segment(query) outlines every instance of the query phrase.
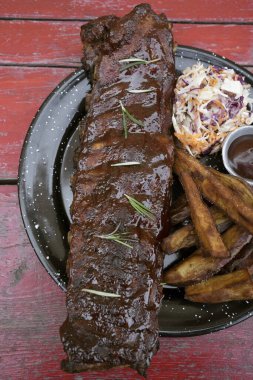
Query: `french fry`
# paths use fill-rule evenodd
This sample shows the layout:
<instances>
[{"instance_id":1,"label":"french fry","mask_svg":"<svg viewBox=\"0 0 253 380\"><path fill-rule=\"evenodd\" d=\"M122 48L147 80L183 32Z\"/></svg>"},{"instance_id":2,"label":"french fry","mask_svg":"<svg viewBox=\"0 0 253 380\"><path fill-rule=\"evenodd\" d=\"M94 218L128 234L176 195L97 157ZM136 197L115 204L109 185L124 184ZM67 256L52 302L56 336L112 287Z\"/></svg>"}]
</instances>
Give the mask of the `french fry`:
<instances>
[{"instance_id":1,"label":"french fry","mask_svg":"<svg viewBox=\"0 0 253 380\"><path fill-rule=\"evenodd\" d=\"M185 194L183 194L177 198L175 202L172 203L171 214L171 219L170 217L171 225L176 225L183 222L184 221L189 217L190 217L190 211L187 199L186 198Z\"/></svg>"},{"instance_id":2,"label":"french fry","mask_svg":"<svg viewBox=\"0 0 253 380\"><path fill-rule=\"evenodd\" d=\"M188 248L194 246L198 244L198 239L196 235L194 227L191 223L187 225L182 227L178 229L173 232L167 237L163 239L162 243L162 247L163 251L167 253L167 254L175 252L183 248ZM222 211L218 209L214 206L209 208L209 209L212 216L216 225L217 229L222 234L227 228L231 226L232 222Z\"/></svg>"},{"instance_id":3,"label":"french fry","mask_svg":"<svg viewBox=\"0 0 253 380\"><path fill-rule=\"evenodd\" d=\"M162 250L168 254L173 253L183 248L191 247L197 244L197 239L196 235L195 230L192 224L190 224L180 228L172 233L167 237L163 239L162 244Z\"/></svg>"},{"instance_id":4,"label":"french fry","mask_svg":"<svg viewBox=\"0 0 253 380\"><path fill-rule=\"evenodd\" d=\"M225 246L220 235L217 230L215 223L209 210L207 206L203 201L200 194L197 186L189 173L190 172L185 171L179 160L176 160L174 167L175 172L177 173L185 191L186 196L190 207L191 217L200 245L203 249L206 254L215 257L229 257L229 252Z\"/></svg>"},{"instance_id":5,"label":"french fry","mask_svg":"<svg viewBox=\"0 0 253 380\"><path fill-rule=\"evenodd\" d=\"M249 205L253 208L253 191L251 187L243 180L237 177L227 174L222 173L212 168L208 169L226 186L227 186L233 191L237 193L241 198L243 200Z\"/></svg>"},{"instance_id":6,"label":"french fry","mask_svg":"<svg viewBox=\"0 0 253 380\"><path fill-rule=\"evenodd\" d=\"M246 245L245 245L235 258L230 262L222 268L222 273L229 273L235 271L233 270L243 269L247 268L251 274L252 271L253 273L253 239L251 239L251 241Z\"/></svg>"},{"instance_id":7,"label":"french fry","mask_svg":"<svg viewBox=\"0 0 253 380\"><path fill-rule=\"evenodd\" d=\"M210 303L214 303L227 302L235 300L242 300L253 299L253 282L250 274L247 269L242 269L229 274L219 275L197 284L185 287L185 299L196 302Z\"/></svg>"},{"instance_id":8,"label":"french fry","mask_svg":"<svg viewBox=\"0 0 253 380\"><path fill-rule=\"evenodd\" d=\"M210 201L227 213L231 219L246 229L253 234L253 209L250 203L245 201L238 193L230 188L218 179L216 175L213 174L211 170L202 165L199 161L195 159L181 149L176 149L176 165L181 165L182 168L193 176L203 195Z\"/></svg>"},{"instance_id":9,"label":"french fry","mask_svg":"<svg viewBox=\"0 0 253 380\"><path fill-rule=\"evenodd\" d=\"M223 241L226 247L230 252L230 257L226 258L216 258L209 256L204 256L202 249L197 250L183 261L164 271L163 278L163 282L171 285L184 286L196 283L203 280L206 280L215 274L240 252L241 249L251 240L252 236L240 226L235 225L230 228L222 235Z\"/></svg>"}]
</instances>

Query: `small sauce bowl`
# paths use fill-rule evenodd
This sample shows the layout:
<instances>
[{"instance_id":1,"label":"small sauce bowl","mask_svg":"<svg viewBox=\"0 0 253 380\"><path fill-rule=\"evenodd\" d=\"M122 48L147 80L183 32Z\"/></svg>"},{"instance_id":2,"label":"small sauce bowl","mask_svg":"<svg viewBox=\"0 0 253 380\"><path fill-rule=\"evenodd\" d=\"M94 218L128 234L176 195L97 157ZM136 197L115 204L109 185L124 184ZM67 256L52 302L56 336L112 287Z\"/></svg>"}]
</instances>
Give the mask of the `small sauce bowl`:
<instances>
[{"instance_id":1,"label":"small sauce bowl","mask_svg":"<svg viewBox=\"0 0 253 380\"><path fill-rule=\"evenodd\" d=\"M230 133L226 138L223 144L222 151L222 155L223 163L227 171L232 175L237 176L243 179L253 186L253 130L253 126L243 126ZM249 177L247 177L247 172L249 173Z\"/></svg>"}]
</instances>

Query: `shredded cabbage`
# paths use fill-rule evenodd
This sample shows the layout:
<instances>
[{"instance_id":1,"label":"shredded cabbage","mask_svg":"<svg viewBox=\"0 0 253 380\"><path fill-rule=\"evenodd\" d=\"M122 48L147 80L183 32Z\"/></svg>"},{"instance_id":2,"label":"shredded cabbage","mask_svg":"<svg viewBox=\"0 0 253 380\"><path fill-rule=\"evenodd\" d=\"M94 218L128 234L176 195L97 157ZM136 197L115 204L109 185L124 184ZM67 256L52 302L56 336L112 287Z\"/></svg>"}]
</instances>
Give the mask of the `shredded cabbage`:
<instances>
[{"instance_id":1,"label":"shredded cabbage","mask_svg":"<svg viewBox=\"0 0 253 380\"><path fill-rule=\"evenodd\" d=\"M220 149L222 143L227 134L241 126L245 125L249 125L253 123L253 114L252 107L253 99L250 98L250 92L251 86L246 83L243 76L230 69L213 66L205 67L200 63L184 70L182 75L178 78L175 90L175 97L172 120L176 136L190 153L195 156L202 154L208 154L216 152Z\"/></svg>"}]
</instances>

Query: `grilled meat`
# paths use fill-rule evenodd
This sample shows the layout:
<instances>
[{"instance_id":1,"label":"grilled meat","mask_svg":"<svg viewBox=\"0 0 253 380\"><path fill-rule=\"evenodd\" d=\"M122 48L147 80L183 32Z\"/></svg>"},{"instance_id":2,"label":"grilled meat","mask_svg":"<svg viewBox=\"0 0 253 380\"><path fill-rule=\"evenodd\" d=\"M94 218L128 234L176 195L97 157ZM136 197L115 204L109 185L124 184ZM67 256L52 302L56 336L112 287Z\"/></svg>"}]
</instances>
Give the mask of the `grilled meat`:
<instances>
[{"instance_id":1,"label":"grilled meat","mask_svg":"<svg viewBox=\"0 0 253 380\"><path fill-rule=\"evenodd\" d=\"M87 114L81 125L81 139L76 171L73 178L73 194L70 254L68 261L68 275L67 306L68 316L60 331L63 344L68 357L62 364L63 369L70 372L104 369L116 366L130 366L144 376L152 357L158 349L158 313L162 299L161 274L163 263L163 254L160 248L160 241L168 232L170 204L173 156L173 143L170 135L172 108L172 97L175 77L172 33L164 15L157 16L148 5L140 5L122 19L114 16L103 17L83 25L81 32L84 49L83 63L91 78L92 90L86 101ZM131 196L146 206L152 213L152 218L139 214L125 195ZM127 136L123 133L121 101L127 111L142 123L137 123L127 117ZM120 61L134 56L154 63L138 64L127 69ZM107 238L116 228L116 233L127 245ZM132 161L140 163L132 166L111 166L117 163ZM128 93L137 89L147 89L151 91L140 93ZM101 291L101 295L88 292L90 290Z\"/></svg>"}]
</instances>

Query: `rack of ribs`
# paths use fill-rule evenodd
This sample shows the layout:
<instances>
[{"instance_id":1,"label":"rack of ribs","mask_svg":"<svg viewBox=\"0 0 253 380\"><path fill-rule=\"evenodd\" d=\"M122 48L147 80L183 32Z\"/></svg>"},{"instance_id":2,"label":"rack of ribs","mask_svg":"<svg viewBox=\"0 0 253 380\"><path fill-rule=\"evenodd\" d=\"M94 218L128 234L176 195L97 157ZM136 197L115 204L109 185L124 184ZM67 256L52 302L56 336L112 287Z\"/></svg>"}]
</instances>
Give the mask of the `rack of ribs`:
<instances>
[{"instance_id":1,"label":"rack of ribs","mask_svg":"<svg viewBox=\"0 0 253 380\"><path fill-rule=\"evenodd\" d=\"M163 264L163 254L160 247L161 239L168 234L170 209L173 155L173 141L170 135L172 111L172 102L175 73L171 27L165 16L155 14L149 5L142 4L134 8L132 12L121 18L113 16L101 17L82 26L81 36L84 46L83 64L89 75L93 87L86 99L87 114L81 123L80 143L75 172L72 180L73 202L71 207L72 223L70 233L70 251L67 267L69 279L67 291L67 318L59 331L67 357L62 363L62 368L69 372L106 369L111 367L130 366L144 376L152 358L159 348L158 312L162 301L161 275ZM132 205L126 195L143 204L149 212L141 214ZM145 60L134 65L130 57ZM108 238L113 231L120 241ZM139 164L115 165L122 163L134 162ZM129 113L138 121L128 118ZM123 122L123 116L127 125L127 131ZM128 114L124 114L122 105ZM129 61L118 62L124 59Z\"/></svg>"}]
</instances>

